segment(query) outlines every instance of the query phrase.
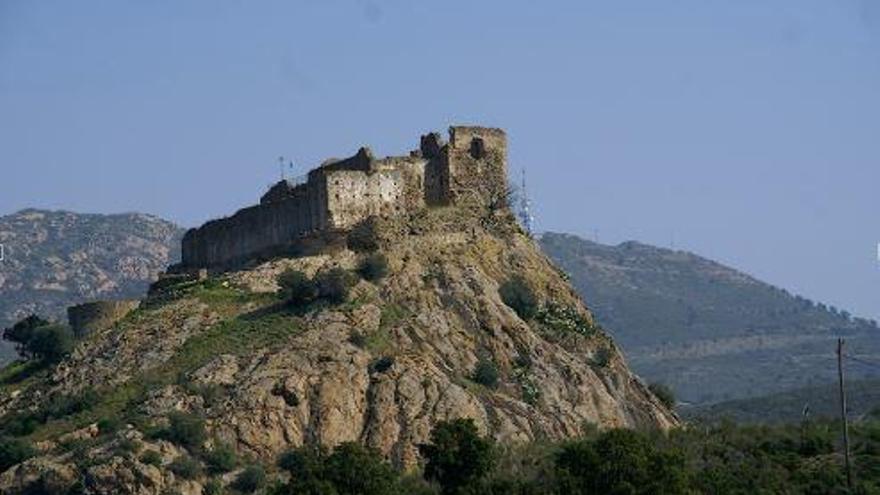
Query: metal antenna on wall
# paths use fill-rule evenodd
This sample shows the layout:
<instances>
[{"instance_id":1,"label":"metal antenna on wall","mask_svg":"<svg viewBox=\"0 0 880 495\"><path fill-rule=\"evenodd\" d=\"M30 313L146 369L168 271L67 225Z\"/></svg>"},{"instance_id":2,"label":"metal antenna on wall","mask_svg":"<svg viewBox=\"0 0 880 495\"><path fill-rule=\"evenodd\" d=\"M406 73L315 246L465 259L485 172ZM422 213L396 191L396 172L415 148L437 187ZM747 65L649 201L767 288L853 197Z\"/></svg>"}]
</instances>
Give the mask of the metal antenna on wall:
<instances>
[{"instance_id":1,"label":"metal antenna on wall","mask_svg":"<svg viewBox=\"0 0 880 495\"><path fill-rule=\"evenodd\" d=\"M527 234L531 236L533 232L533 228L534 218L531 212L531 202L527 194L526 181L526 173L524 167L522 170L522 179L520 197L520 219Z\"/></svg>"}]
</instances>

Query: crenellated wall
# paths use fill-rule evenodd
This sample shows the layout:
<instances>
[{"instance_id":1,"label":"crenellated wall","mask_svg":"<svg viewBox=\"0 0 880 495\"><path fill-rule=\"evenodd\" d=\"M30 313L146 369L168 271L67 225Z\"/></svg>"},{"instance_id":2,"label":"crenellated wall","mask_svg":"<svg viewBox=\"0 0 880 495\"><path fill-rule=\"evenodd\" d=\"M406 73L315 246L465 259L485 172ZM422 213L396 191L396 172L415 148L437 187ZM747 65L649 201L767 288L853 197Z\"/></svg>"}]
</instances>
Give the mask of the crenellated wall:
<instances>
[{"instance_id":1,"label":"crenellated wall","mask_svg":"<svg viewBox=\"0 0 880 495\"><path fill-rule=\"evenodd\" d=\"M429 206L451 204L470 198L486 199L498 189L506 187L506 135L499 129L457 126L450 128L450 141L447 145L436 132L422 137L419 149L406 156L376 159L368 148L362 148L352 157L341 160L329 160L309 172L307 182L297 185L284 181L275 184L260 200L260 204L240 210L230 217L214 220L187 232L182 243L182 266L186 268L208 267L217 268L241 263L257 257L283 253L313 234L347 230L370 216L393 216Z\"/></svg>"}]
</instances>

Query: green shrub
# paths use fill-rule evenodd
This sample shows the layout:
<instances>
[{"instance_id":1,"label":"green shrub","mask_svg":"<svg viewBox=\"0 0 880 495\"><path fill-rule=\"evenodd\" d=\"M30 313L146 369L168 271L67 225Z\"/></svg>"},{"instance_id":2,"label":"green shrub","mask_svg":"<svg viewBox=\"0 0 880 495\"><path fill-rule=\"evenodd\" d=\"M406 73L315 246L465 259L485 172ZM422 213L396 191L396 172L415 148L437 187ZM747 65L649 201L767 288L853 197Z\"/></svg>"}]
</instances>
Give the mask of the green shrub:
<instances>
[{"instance_id":1,"label":"green shrub","mask_svg":"<svg viewBox=\"0 0 880 495\"><path fill-rule=\"evenodd\" d=\"M531 405L536 405L541 397L541 391L537 382L530 377L526 376L523 376L520 381L521 391L523 401Z\"/></svg>"},{"instance_id":2,"label":"green shrub","mask_svg":"<svg viewBox=\"0 0 880 495\"><path fill-rule=\"evenodd\" d=\"M8 468L36 455L36 452L30 443L22 439L4 438L0 438L0 473L8 469Z\"/></svg>"},{"instance_id":3,"label":"green shrub","mask_svg":"<svg viewBox=\"0 0 880 495\"><path fill-rule=\"evenodd\" d=\"M197 477L201 474L201 467L197 460L187 455L181 455L175 459L168 465L168 469L175 474L185 479L193 479Z\"/></svg>"},{"instance_id":4,"label":"green shrub","mask_svg":"<svg viewBox=\"0 0 880 495\"><path fill-rule=\"evenodd\" d=\"M576 333L588 337L594 335L597 330L594 324L575 308L551 302L539 308L535 315L535 319L546 327L558 333Z\"/></svg>"},{"instance_id":5,"label":"green shrub","mask_svg":"<svg viewBox=\"0 0 880 495\"><path fill-rule=\"evenodd\" d=\"M343 495L389 495L396 494L396 473L388 463L383 460L379 453L355 443L343 443L335 448L333 452L326 460L324 464L324 479L328 481L334 486L336 493Z\"/></svg>"},{"instance_id":6,"label":"green shrub","mask_svg":"<svg viewBox=\"0 0 880 495\"><path fill-rule=\"evenodd\" d=\"M146 450L140 457L139 461L145 464L154 466L159 467L162 463L162 457L160 453L154 450Z\"/></svg>"},{"instance_id":7,"label":"green shrub","mask_svg":"<svg viewBox=\"0 0 880 495\"><path fill-rule=\"evenodd\" d=\"M101 418L97 423L100 434L105 435L113 434L122 428L123 424L122 420L120 418L113 416L115 417L109 417Z\"/></svg>"},{"instance_id":8,"label":"green shrub","mask_svg":"<svg viewBox=\"0 0 880 495\"><path fill-rule=\"evenodd\" d=\"M355 277L348 271L342 268L338 267L323 271L317 274L315 281L318 287L319 296L335 303L340 303L345 302L351 289L356 283Z\"/></svg>"},{"instance_id":9,"label":"green shrub","mask_svg":"<svg viewBox=\"0 0 880 495\"><path fill-rule=\"evenodd\" d=\"M472 419L468 418L442 422L438 423L431 432L429 444L420 445L419 449L426 461L424 475L427 480L439 483L444 495L455 495L476 487L492 468L495 463L494 446L490 440L479 435L477 428Z\"/></svg>"},{"instance_id":10,"label":"green shrub","mask_svg":"<svg viewBox=\"0 0 880 495\"><path fill-rule=\"evenodd\" d=\"M204 425L204 419L199 416L191 414L176 411L171 413L168 417L169 421L169 426L162 434L163 437L176 444L195 450L200 449L205 440L206 435Z\"/></svg>"},{"instance_id":11,"label":"green shrub","mask_svg":"<svg viewBox=\"0 0 880 495\"><path fill-rule=\"evenodd\" d=\"M223 492L223 487L222 482L216 479L211 479L204 485L203 492L202 490L203 495L221 495Z\"/></svg>"},{"instance_id":12,"label":"green shrub","mask_svg":"<svg viewBox=\"0 0 880 495\"><path fill-rule=\"evenodd\" d=\"M359 265L358 271L365 280L373 281L377 281L385 277L388 272L388 261L385 255L381 253L372 253L364 258Z\"/></svg>"},{"instance_id":13,"label":"green shrub","mask_svg":"<svg viewBox=\"0 0 880 495\"><path fill-rule=\"evenodd\" d=\"M613 350L608 346L602 346L596 350L593 360L593 365L602 368L607 367L610 363L613 356Z\"/></svg>"},{"instance_id":14,"label":"green shrub","mask_svg":"<svg viewBox=\"0 0 880 495\"><path fill-rule=\"evenodd\" d=\"M388 370L394 365L395 361L394 357L388 356L384 356L377 359L370 363L369 367L370 373L383 373Z\"/></svg>"},{"instance_id":15,"label":"green shrub","mask_svg":"<svg viewBox=\"0 0 880 495\"><path fill-rule=\"evenodd\" d=\"M237 466L238 460L236 453L230 446L222 443L215 443L214 447L204 455L204 459L209 471L215 474L228 472L232 470Z\"/></svg>"},{"instance_id":16,"label":"green shrub","mask_svg":"<svg viewBox=\"0 0 880 495\"><path fill-rule=\"evenodd\" d=\"M288 269L280 274L277 279L277 282L280 287L280 295L290 304L294 306L302 306L313 302L318 296L318 289L317 284L308 277L304 272L292 269Z\"/></svg>"},{"instance_id":17,"label":"green shrub","mask_svg":"<svg viewBox=\"0 0 880 495\"><path fill-rule=\"evenodd\" d=\"M246 468L238 475L233 484L233 487L238 490L245 493L252 493L261 488L266 484L266 474L264 468L259 465L251 465Z\"/></svg>"},{"instance_id":18,"label":"green shrub","mask_svg":"<svg viewBox=\"0 0 880 495\"><path fill-rule=\"evenodd\" d=\"M487 358L483 358L478 361L473 374L473 381L490 388L494 388L497 387L499 379L499 372L495 363L491 360Z\"/></svg>"},{"instance_id":19,"label":"green shrub","mask_svg":"<svg viewBox=\"0 0 880 495\"><path fill-rule=\"evenodd\" d=\"M367 220L354 227L347 235L347 246L352 250L358 252L367 252L374 251L379 248L379 241L375 222L371 220Z\"/></svg>"},{"instance_id":20,"label":"green shrub","mask_svg":"<svg viewBox=\"0 0 880 495\"><path fill-rule=\"evenodd\" d=\"M534 292L526 280L521 276L515 276L502 284L499 289L499 294L503 302L517 313L519 317L525 320L529 320L535 315L538 305L538 301Z\"/></svg>"},{"instance_id":21,"label":"green shrub","mask_svg":"<svg viewBox=\"0 0 880 495\"><path fill-rule=\"evenodd\" d=\"M649 385L649 389L666 407L671 409L675 407L676 401L674 395L674 393L671 388L662 383L654 382Z\"/></svg>"},{"instance_id":22,"label":"green shrub","mask_svg":"<svg viewBox=\"0 0 880 495\"><path fill-rule=\"evenodd\" d=\"M136 452L140 448L141 444L136 440L128 438L119 439L114 448L114 453L119 455L130 454Z\"/></svg>"},{"instance_id":23,"label":"green shrub","mask_svg":"<svg viewBox=\"0 0 880 495\"><path fill-rule=\"evenodd\" d=\"M397 474L378 452L355 443L345 443L336 447L329 456L321 447L304 447L290 451L281 456L278 463L279 467L289 472L291 476L288 484L277 493L304 493L346 495L388 495L411 492L397 490Z\"/></svg>"}]
</instances>

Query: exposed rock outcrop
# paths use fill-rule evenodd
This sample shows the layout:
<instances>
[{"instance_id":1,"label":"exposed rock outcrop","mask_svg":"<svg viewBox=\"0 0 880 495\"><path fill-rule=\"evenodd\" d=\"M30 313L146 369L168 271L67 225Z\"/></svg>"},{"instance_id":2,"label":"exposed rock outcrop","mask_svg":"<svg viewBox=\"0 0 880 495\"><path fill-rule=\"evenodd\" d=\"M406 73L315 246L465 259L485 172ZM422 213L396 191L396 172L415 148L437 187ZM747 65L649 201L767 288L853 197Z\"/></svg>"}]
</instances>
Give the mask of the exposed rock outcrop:
<instances>
[{"instance_id":1,"label":"exposed rock outcrop","mask_svg":"<svg viewBox=\"0 0 880 495\"><path fill-rule=\"evenodd\" d=\"M35 440L56 440L69 426L89 424L111 413L132 424L127 434L138 436L137 447L126 451L115 447L120 437L98 435L87 466L71 458L61 443L25 465L69 466L87 493L159 493L167 488L197 494L205 478L184 482L168 471L166 460L156 466L143 464L139 457L148 443L140 432L166 423L174 409L204 416L209 442L221 441L269 466L283 450L308 443L331 445L353 440L377 448L399 467L418 463L418 448L438 421L458 417L474 418L482 431L502 442L519 442L542 438L562 438L578 434L585 425L665 428L678 421L628 369L615 344L594 322L573 289L504 211L439 208L376 223L377 246L388 259L388 275L377 281L360 280L342 305L321 301L304 308L289 309L277 299L275 279L284 269L298 269L310 276L333 267L354 270L366 255L343 249L317 256L274 260L252 268L156 290L141 306L112 327L94 331L50 376L38 376L0 390L0 413L38 408L43 396L72 396L93 389L101 399L98 405L64 421L51 421L32 435ZM498 287L515 275L521 277L534 292L543 311L525 321L501 299ZM483 386L472 379L479 362L488 362L498 370L498 386ZM0 490L11 488L16 475L6 473L0 481ZM162 444L149 449L178 449L168 459L185 452L183 447Z\"/></svg>"}]
</instances>

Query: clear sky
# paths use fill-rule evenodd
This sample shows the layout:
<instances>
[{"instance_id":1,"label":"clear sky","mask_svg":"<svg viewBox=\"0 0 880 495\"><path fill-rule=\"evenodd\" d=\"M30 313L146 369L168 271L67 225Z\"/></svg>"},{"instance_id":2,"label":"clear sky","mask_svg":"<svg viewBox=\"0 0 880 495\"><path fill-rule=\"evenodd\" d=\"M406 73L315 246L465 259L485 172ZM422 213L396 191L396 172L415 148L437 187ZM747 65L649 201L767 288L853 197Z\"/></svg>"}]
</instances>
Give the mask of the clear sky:
<instances>
[{"instance_id":1,"label":"clear sky","mask_svg":"<svg viewBox=\"0 0 880 495\"><path fill-rule=\"evenodd\" d=\"M0 1L0 215L33 206L91 212L143 211L191 226L254 202L277 175L276 156L292 156L303 171L328 157L349 155L366 143L378 154L399 154L415 147L420 133L464 122L507 128L512 172L526 167L541 229L572 232L614 243L628 239L691 250L729 264L791 291L872 317L880 318L880 264L877 259L880 170L880 0L477 1L122 1Z\"/></svg>"}]
</instances>

